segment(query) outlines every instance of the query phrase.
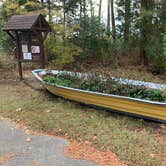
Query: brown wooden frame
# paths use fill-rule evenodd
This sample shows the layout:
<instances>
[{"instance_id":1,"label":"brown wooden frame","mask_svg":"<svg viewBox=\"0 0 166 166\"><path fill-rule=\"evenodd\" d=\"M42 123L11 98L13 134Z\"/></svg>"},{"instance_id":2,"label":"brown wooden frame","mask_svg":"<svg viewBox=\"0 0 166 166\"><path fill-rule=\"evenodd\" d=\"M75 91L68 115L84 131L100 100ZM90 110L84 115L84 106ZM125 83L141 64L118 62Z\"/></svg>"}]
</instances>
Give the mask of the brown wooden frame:
<instances>
[{"instance_id":1,"label":"brown wooden frame","mask_svg":"<svg viewBox=\"0 0 166 166\"><path fill-rule=\"evenodd\" d=\"M22 64L22 62L26 62L26 60L23 60L22 57L22 53L21 42L19 33L22 32L27 33L25 32L30 33L30 36L32 36L32 34L35 34L36 38L39 43L40 47L40 60L27 60L27 62L34 62L39 61L41 65L41 68L45 68L45 59L44 42L48 34L51 30L51 28L48 23L41 14L36 14L35 17L37 19L33 20L32 19L32 24L30 28L28 26L27 28L25 27L22 29L18 26L18 30L17 28L13 28L12 30L12 25L13 23L14 21L14 25L17 25L17 23L13 18L13 22L12 23L12 16L9 23L7 23L7 26L2 29L15 41L17 48L17 54L18 68L19 76L21 80L23 79ZM18 17L21 18L22 16L22 20L25 21L26 17L31 16L29 15L23 15ZM20 22L18 22L18 24L19 26ZM44 33L44 35L41 34ZM33 19L33 17L31 18ZM31 44L32 46L32 43Z\"/></svg>"}]
</instances>

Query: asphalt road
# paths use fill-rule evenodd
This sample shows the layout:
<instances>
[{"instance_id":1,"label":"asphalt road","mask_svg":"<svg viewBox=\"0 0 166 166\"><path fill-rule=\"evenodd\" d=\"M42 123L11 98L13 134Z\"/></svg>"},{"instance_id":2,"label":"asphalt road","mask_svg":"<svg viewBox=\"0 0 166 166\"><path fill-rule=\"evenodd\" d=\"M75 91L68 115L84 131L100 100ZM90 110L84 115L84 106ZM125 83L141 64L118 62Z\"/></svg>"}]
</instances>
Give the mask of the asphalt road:
<instances>
[{"instance_id":1,"label":"asphalt road","mask_svg":"<svg viewBox=\"0 0 166 166\"><path fill-rule=\"evenodd\" d=\"M19 129L15 127L16 126L12 124L3 120L0 120L0 166L96 166L98 165L94 163L89 161L81 160L77 160L67 157L63 154L63 149L68 145L67 141L61 138L38 134L29 134L27 135L23 129ZM26 139L31 137L31 140Z\"/></svg>"}]
</instances>

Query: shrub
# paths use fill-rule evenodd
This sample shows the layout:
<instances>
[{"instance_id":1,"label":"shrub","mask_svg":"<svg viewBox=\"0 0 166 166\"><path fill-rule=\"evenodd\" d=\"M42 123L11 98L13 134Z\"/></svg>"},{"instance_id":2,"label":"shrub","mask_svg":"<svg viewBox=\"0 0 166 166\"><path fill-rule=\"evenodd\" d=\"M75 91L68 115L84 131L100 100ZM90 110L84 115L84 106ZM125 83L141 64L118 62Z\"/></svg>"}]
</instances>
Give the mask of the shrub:
<instances>
[{"instance_id":1,"label":"shrub","mask_svg":"<svg viewBox=\"0 0 166 166\"><path fill-rule=\"evenodd\" d=\"M48 55L48 59L52 61L55 65L63 65L61 66L74 62L76 56L78 56L82 51L82 49L71 42L70 41L68 38L63 38L62 35L64 32L62 27L60 26L62 25L57 25L59 28L56 27L56 34L55 32L49 35L46 41L46 50Z\"/></svg>"}]
</instances>

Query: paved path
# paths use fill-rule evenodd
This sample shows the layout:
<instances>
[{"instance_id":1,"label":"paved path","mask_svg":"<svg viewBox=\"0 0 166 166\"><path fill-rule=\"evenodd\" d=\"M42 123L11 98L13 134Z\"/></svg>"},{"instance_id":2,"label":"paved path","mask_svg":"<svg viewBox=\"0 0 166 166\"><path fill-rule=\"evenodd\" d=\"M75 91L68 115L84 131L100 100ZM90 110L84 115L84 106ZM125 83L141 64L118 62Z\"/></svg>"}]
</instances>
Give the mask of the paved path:
<instances>
[{"instance_id":1,"label":"paved path","mask_svg":"<svg viewBox=\"0 0 166 166\"><path fill-rule=\"evenodd\" d=\"M63 153L63 149L68 145L67 141L61 138L42 135L36 134L38 135L28 135L21 129L17 129L14 125L2 120L0 120L0 166L98 166L95 163L83 160L76 160L66 157ZM29 142L26 142L27 137L31 137L33 139Z\"/></svg>"}]
</instances>

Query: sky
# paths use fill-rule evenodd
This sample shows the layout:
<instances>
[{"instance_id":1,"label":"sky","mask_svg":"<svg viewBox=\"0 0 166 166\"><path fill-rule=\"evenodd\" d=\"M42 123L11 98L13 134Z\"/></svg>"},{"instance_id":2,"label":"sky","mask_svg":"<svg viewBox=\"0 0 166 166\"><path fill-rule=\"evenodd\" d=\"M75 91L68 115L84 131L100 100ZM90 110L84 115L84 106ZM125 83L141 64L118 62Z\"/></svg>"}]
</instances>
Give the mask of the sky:
<instances>
[{"instance_id":1,"label":"sky","mask_svg":"<svg viewBox=\"0 0 166 166\"><path fill-rule=\"evenodd\" d=\"M107 1L109 0L102 0L102 14L105 18L107 14ZM93 0L95 10L96 14L98 14L99 6L99 1L101 0Z\"/></svg>"},{"instance_id":2,"label":"sky","mask_svg":"<svg viewBox=\"0 0 166 166\"><path fill-rule=\"evenodd\" d=\"M103 18L104 17L108 16L107 15L107 0L103 0L102 7Z\"/></svg>"},{"instance_id":3,"label":"sky","mask_svg":"<svg viewBox=\"0 0 166 166\"><path fill-rule=\"evenodd\" d=\"M102 0L102 13L103 21L105 22L107 18L107 4L108 0ZM100 0L93 0L93 1L95 5L95 9L96 15L98 14L99 6L98 7L99 3ZM115 11L117 11L116 7L117 8L115 4L114 3L114 8L115 16L117 12Z\"/></svg>"}]
</instances>

